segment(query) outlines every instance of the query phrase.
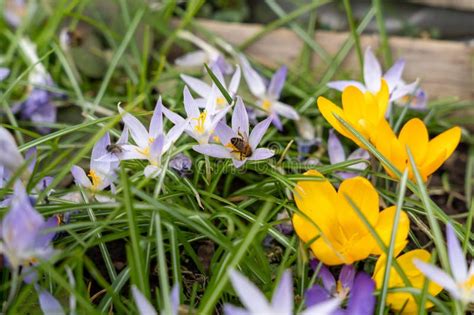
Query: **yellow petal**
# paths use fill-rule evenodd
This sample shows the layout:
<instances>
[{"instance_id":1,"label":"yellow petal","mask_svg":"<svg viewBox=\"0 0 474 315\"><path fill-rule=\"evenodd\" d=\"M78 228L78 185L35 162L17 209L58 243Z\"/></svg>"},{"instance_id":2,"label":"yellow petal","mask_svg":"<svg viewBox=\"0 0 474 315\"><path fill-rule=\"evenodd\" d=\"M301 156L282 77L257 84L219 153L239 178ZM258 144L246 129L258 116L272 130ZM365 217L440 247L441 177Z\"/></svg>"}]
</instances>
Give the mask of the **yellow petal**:
<instances>
[{"instance_id":1,"label":"yellow petal","mask_svg":"<svg viewBox=\"0 0 474 315\"><path fill-rule=\"evenodd\" d=\"M295 228L298 234L306 235L308 232L303 232L302 229L308 229L308 226L319 227L323 233L329 234L331 230L331 225L336 224L335 206L335 202L337 198L337 194L334 188L327 179L322 176L319 172L313 170L305 173L308 176L321 176L321 180L301 181L298 182L294 193L294 198L298 209L308 217L312 221L297 217L297 224L295 224ZM301 222L300 218L307 222L305 223Z\"/></svg>"},{"instance_id":2,"label":"yellow petal","mask_svg":"<svg viewBox=\"0 0 474 315\"><path fill-rule=\"evenodd\" d=\"M345 197L349 197L362 213L371 225L374 226L378 220L379 212L379 197L377 192L372 185L367 179L358 176L344 181L341 184L338 191L338 198L337 219L345 234L347 239L353 239L354 235L358 234L359 238L364 236L369 233L369 231L357 213Z\"/></svg>"},{"instance_id":3,"label":"yellow petal","mask_svg":"<svg viewBox=\"0 0 474 315\"><path fill-rule=\"evenodd\" d=\"M427 129L424 123L418 118L415 118L408 121L403 127L400 132L399 136L399 140L405 150L407 145L412 153L417 166L421 165L424 160L427 153L428 148L428 144L429 138Z\"/></svg>"},{"instance_id":4,"label":"yellow petal","mask_svg":"<svg viewBox=\"0 0 474 315\"><path fill-rule=\"evenodd\" d=\"M311 249L315 257L326 265L331 266L345 264L350 264L346 257L341 254L340 247L337 242L332 239L333 238L324 236L325 237L321 237L311 244Z\"/></svg>"},{"instance_id":5,"label":"yellow petal","mask_svg":"<svg viewBox=\"0 0 474 315\"><path fill-rule=\"evenodd\" d=\"M389 247L391 236L394 219L396 211L396 207L392 206L380 212L377 224L375 227L375 229L387 248ZM407 213L401 210L397 231L394 250L395 255L399 253L407 243L406 241L409 231L410 226L410 222ZM384 252L378 245L373 249L372 254L376 255L380 255Z\"/></svg>"},{"instance_id":6,"label":"yellow petal","mask_svg":"<svg viewBox=\"0 0 474 315\"><path fill-rule=\"evenodd\" d=\"M388 107L389 101L389 90L388 85L384 79L382 79L381 89L379 91L376 95L376 97L378 105L378 110L379 120L385 119L384 118Z\"/></svg>"},{"instance_id":7,"label":"yellow petal","mask_svg":"<svg viewBox=\"0 0 474 315\"><path fill-rule=\"evenodd\" d=\"M348 122L349 122L342 109L324 97L320 96L317 101L318 107L319 110L328 123L335 129L344 136L352 139L353 137L336 118L334 115L336 115Z\"/></svg>"},{"instance_id":8,"label":"yellow petal","mask_svg":"<svg viewBox=\"0 0 474 315\"><path fill-rule=\"evenodd\" d=\"M352 123L356 123L362 118L364 114L363 107L365 103L364 95L359 89L354 86L349 86L343 90L342 95L342 101L344 113L349 121Z\"/></svg>"},{"instance_id":9,"label":"yellow petal","mask_svg":"<svg viewBox=\"0 0 474 315\"><path fill-rule=\"evenodd\" d=\"M378 125L380 119L378 101L375 95L369 92L365 92L364 95L364 102L361 110L363 111L363 117L368 128L370 126L374 127ZM374 130L369 130L372 131Z\"/></svg>"},{"instance_id":10,"label":"yellow petal","mask_svg":"<svg viewBox=\"0 0 474 315\"><path fill-rule=\"evenodd\" d=\"M427 156L424 162L421 167L428 176L441 166L451 155L459 143L461 136L461 128L457 127L453 127L434 138L429 142L427 150L428 151Z\"/></svg>"}]
</instances>

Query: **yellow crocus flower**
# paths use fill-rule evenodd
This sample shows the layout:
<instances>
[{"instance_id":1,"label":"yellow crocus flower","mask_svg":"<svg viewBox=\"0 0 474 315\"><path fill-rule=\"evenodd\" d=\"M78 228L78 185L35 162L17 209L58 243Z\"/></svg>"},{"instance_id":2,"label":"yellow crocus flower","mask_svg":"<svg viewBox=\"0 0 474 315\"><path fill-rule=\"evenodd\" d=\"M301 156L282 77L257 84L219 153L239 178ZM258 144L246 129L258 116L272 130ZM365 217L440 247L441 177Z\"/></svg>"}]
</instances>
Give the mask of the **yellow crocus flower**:
<instances>
[{"instance_id":1,"label":"yellow crocus flower","mask_svg":"<svg viewBox=\"0 0 474 315\"><path fill-rule=\"evenodd\" d=\"M429 262L431 259L431 255L428 251L420 249L412 250L396 258L396 261L406 275L410 282L412 287L421 290L423 287L426 279L422 272L414 265L413 260L417 259L424 262ZM418 305L416 299L412 294L405 292L387 293L386 304L392 309L396 311L402 311L401 314L418 314ZM376 283L376 288L379 289L382 287L386 263L386 255L379 257L374 270L373 278ZM406 286L399 274L394 267L391 267L388 285L388 288L402 288ZM428 286L428 293L433 296L435 296L441 292L443 288L431 281ZM426 302L425 308L430 308L433 304L430 302Z\"/></svg>"},{"instance_id":2,"label":"yellow crocus flower","mask_svg":"<svg viewBox=\"0 0 474 315\"><path fill-rule=\"evenodd\" d=\"M377 130L377 136L373 141L378 151L382 154L402 173L408 166L409 170L409 178L414 180L414 176L407 151L408 146L413 156L416 166L424 181L442 165L451 155L459 143L461 136L461 129L458 127L454 127L429 140L428 130L423 122L417 118L413 118L404 125L397 138L387 121L383 121ZM386 168L385 169L390 176L395 177L395 175Z\"/></svg>"},{"instance_id":3,"label":"yellow crocus flower","mask_svg":"<svg viewBox=\"0 0 474 315\"><path fill-rule=\"evenodd\" d=\"M295 231L302 241L310 244L311 250L318 259L327 265L351 264L356 261L362 260L373 254L379 256L382 252L369 230L345 197L349 197L362 213L388 247L391 234L395 212L395 207L393 206L379 212L379 197L377 192L367 179L360 177L356 177L342 181L338 192L324 176L320 180L302 181L297 183L294 196L297 206L301 213L296 213L292 219ZM406 240L409 230L409 220L407 214L402 210L397 231L395 251L399 252L406 246ZM304 175L315 176L323 176L315 170L310 170Z\"/></svg>"},{"instance_id":4,"label":"yellow crocus flower","mask_svg":"<svg viewBox=\"0 0 474 315\"><path fill-rule=\"evenodd\" d=\"M386 82L382 80L381 90L375 95L368 91L364 93L354 86L350 86L344 89L342 93L342 108L336 105L332 102L324 97L319 97L317 101L319 110L323 116L331 126L344 136L350 139L363 148L365 148L359 140L348 130L340 122L335 116L335 114L348 123L360 133L368 140L372 139L376 132L378 125L383 121L389 102L389 90Z\"/></svg>"}]
</instances>

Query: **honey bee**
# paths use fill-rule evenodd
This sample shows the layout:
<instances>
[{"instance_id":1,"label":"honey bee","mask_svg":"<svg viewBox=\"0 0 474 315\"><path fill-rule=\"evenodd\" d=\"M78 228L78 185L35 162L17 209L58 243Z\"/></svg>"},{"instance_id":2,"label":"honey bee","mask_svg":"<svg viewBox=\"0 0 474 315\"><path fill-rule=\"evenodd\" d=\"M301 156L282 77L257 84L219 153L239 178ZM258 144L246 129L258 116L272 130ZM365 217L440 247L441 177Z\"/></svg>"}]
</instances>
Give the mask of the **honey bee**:
<instances>
[{"instance_id":1,"label":"honey bee","mask_svg":"<svg viewBox=\"0 0 474 315\"><path fill-rule=\"evenodd\" d=\"M252 151L251 147L248 142L248 137L244 136L239 130L238 135L238 137L234 137L230 139L230 143L232 144L234 148L235 149L230 152L233 153L239 153L239 159L242 160L252 155Z\"/></svg>"},{"instance_id":2,"label":"honey bee","mask_svg":"<svg viewBox=\"0 0 474 315\"><path fill-rule=\"evenodd\" d=\"M110 144L106 146L106 151L113 154L117 154L115 155L122 153L123 151L120 145L116 144Z\"/></svg>"}]
</instances>

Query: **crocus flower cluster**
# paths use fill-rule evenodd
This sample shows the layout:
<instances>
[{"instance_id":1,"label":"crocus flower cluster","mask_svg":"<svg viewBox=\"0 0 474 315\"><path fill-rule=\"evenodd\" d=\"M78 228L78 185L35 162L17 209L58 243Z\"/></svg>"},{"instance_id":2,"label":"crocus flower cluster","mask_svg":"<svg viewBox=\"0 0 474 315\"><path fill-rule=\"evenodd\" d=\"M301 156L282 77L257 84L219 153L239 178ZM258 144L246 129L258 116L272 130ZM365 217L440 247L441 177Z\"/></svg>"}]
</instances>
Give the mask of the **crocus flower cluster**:
<instances>
[{"instance_id":1,"label":"crocus flower cluster","mask_svg":"<svg viewBox=\"0 0 474 315\"><path fill-rule=\"evenodd\" d=\"M413 294L402 289L410 286L421 291L428 282L427 291L432 297L438 295L443 287L455 298L466 304L473 301L473 272L468 271L464 256L452 228L448 226L447 235L452 276L440 269L429 264L432 255L425 250L417 249L402 253L407 244L410 223L407 214L401 210L398 225L394 226L396 207L392 206L379 212L379 199L377 191L366 179L347 172L337 172L342 179L338 191L318 171L310 170L304 175L318 178L298 182L294 191L294 199L299 211L294 214L292 219L295 231L302 241L308 245L316 258L327 266L343 265L338 283L326 267L322 266L318 276L322 281L306 292L306 305L337 296L344 299L356 285L352 263L366 259L371 255L379 256L372 277L378 290L382 287L387 266L386 252L379 244L379 240L388 248L392 229L396 229L393 251L395 261L402 273L393 266L389 266L388 289L397 288L401 291L388 292L386 302L393 310L406 314L417 312L420 305ZM415 179L409 154L413 156L414 164L424 181L449 158L460 141L462 129L454 127L429 140L428 129L422 120L414 118L405 123L397 136L385 117L390 102L404 99L409 95L419 102L426 102L424 91L417 89L418 83L405 84L401 77L405 61L399 60L382 78L381 67L369 48L365 54L364 73L365 85L354 81L344 81L330 82L329 86L342 91L342 109L324 97L319 97L317 102L320 113L336 131L355 142L359 147L348 159L369 159L364 142L368 141L401 173L407 170L409 179ZM346 157L342 144L331 129L328 144L329 161L333 164L345 161ZM367 280L355 291L356 297L366 301L362 306L369 307L373 298L373 282ZM358 304L349 297L347 308L333 314L372 314L373 306L362 311L356 308ZM389 166L384 164L385 171L392 177L399 178ZM427 300L422 307L428 308L434 304ZM370 283L372 290L369 294L364 288ZM365 165L356 165L357 170L364 169ZM347 125L357 130L358 136ZM378 242L372 233L377 233Z\"/></svg>"},{"instance_id":2,"label":"crocus flower cluster","mask_svg":"<svg viewBox=\"0 0 474 315\"><path fill-rule=\"evenodd\" d=\"M414 178L410 163L408 151L412 153L417 167L424 181L449 158L459 143L461 136L461 131L460 127L454 127L446 131L429 141L428 132L426 126L420 119L414 118L405 124L397 137L389 124L385 119L383 114L388 106L388 86L382 78L381 88L377 95L367 91L364 93L354 86L348 86L342 93L343 108L339 107L324 97L318 97L318 106L321 113L324 117L339 133L353 141L362 148L367 149L358 138L340 122L340 118L354 128L363 137L375 145L377 150L401 172L406 168L410 169L409 178ZM388 174L393 177L398 177L384 165Z\"/></svg>"}]
</instances>

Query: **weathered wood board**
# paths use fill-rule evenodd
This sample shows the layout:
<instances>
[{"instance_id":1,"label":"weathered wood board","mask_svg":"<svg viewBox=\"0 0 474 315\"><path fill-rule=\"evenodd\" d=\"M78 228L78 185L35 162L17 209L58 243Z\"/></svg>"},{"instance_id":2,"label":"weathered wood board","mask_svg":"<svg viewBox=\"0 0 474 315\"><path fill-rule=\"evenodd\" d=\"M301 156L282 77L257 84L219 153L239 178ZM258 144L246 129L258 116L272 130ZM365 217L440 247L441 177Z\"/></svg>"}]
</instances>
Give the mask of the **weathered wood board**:
<instances>
[{"instance_id":1,"label":"weathered wood board","mask_svg":"<svg viewBox=\"0 0 474 315\"><path fill-rule=\"evenodd\" d=\"M410 81L420 78L422 87L426 90L431 99L443 97L458 97L462 100L474 100L474 74L473 69L474 47L465 43L425 39L416 39L401 37L390 37L390 45L394 58L403 57L406 61L404 80ZM303 42L294 32L285 28L280 28L269 33L248 47L246 51L250 56L265 65L272 67L282 64L291 65L299 56ZM252 24L226 23L206 20L201 20L199 24L231 44L238 45L262 29L262 25ZM315 39L329 54L334 55L350 35L346 33L323 31L316 31ZM354 78L359 72L357 58L353 49L343 62L343 68L354 72ZM361 37L362 48L370 46L376 50L380 42L377 35L365 35ZM322 62L315 54L313 64L317 65Z\"/></svg>"},{"instance_id":2,"label":"weathered wood board","mask_svg":"<svg viewBox=\"0 0 474 315\"><path fill-rule=\"evenodd\" d=\"M474 1L472 0L410 0L410 2L431 6L448 8L462 10L467 10L474 11Z\"/></svg>"}]
</instances>

